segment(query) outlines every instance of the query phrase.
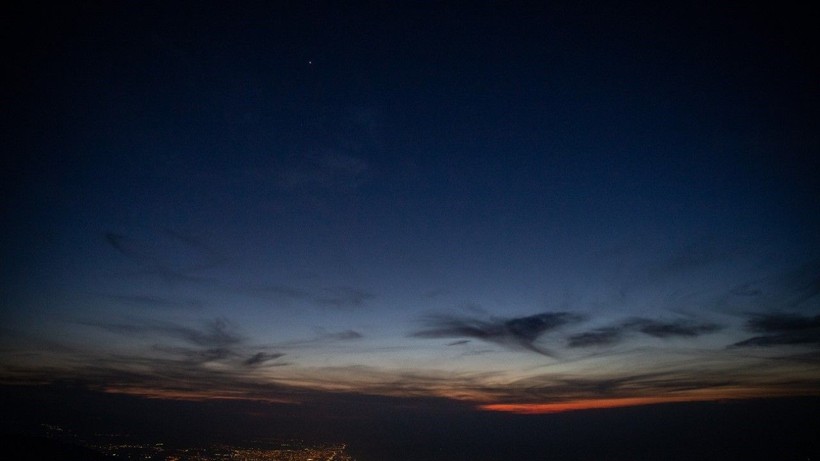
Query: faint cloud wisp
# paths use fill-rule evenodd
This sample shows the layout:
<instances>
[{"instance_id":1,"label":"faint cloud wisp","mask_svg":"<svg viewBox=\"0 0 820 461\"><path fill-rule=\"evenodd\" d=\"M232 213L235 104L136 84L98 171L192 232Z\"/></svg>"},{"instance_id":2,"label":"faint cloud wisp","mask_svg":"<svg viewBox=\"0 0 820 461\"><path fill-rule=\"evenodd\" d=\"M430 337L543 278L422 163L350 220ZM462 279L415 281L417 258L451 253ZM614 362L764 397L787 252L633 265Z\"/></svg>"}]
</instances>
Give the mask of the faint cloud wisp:
<instances>
[{"instance_id":1,"label":"faint cloud wisp","mask_svg":"<svg viewBox=\"0 0 820 461\"><path fill-rule=\"evenodd\" d=\"M472 338L494 343L515 349L522 349L548 356L553 355L548 350L536 344L537 340L546 333L570 323L582 321L583 317L576 314L564 312L546 312L530 316L507 319L498 319L482 320L473 318L444 316L434 316L427 318L425 322L429 328L412 333L410 337L423 338Z\"/></svg>"}]
</instances>

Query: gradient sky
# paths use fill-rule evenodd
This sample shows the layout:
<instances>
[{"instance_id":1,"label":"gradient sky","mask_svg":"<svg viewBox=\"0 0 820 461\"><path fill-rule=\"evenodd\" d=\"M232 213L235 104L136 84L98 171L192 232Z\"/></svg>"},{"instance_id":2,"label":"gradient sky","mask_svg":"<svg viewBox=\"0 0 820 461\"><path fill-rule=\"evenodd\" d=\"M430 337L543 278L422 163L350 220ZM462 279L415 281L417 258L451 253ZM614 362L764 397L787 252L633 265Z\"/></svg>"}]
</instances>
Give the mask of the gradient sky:
<instances>
[{"instance_id":1,"label":"gradient sky","mask_svg":"<svg viewBox=\"0 0 820 461\"><path fill-rule=\"evenodd\" d=\"M820 387L820 201L816 33L805 12L714 6L455 6L439 3L339 5L313 4L121 2L10 12L3 72L11 82L3 89L2 274L0 317L0 382L11 384L72 382L94 390L186 399L255 399L294 404L341 393L397 397L444 397L489 410L539 412L669 401L817 394Z\"/></svg>"}]
</instances>

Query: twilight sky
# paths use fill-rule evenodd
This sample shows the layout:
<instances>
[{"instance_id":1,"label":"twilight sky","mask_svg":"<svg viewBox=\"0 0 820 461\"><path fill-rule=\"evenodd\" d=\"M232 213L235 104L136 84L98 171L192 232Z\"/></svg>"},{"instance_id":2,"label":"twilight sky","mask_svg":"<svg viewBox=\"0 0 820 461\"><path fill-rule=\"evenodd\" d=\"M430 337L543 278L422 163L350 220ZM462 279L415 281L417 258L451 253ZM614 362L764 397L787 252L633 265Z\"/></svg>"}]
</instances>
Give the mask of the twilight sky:
<instances>
[{"instance_id":1,"label":"twilight sky","mask_svg":"<svg viewBox=\"0 0 820 461\"><path fill-rule=\"evenodd\" d=\"M10 12L5 34L3 132L0 381L6 384L69 382L108 392L186 399L258 399L289 404L332 398L336 393L397 397L442 397L493 410L536 412L666 401L816 394L820 388L820 201L816 33L805 12L713 6L547 6L415 4L221 3L121 2L92 6Z\"/></svg>"}]
</instances>

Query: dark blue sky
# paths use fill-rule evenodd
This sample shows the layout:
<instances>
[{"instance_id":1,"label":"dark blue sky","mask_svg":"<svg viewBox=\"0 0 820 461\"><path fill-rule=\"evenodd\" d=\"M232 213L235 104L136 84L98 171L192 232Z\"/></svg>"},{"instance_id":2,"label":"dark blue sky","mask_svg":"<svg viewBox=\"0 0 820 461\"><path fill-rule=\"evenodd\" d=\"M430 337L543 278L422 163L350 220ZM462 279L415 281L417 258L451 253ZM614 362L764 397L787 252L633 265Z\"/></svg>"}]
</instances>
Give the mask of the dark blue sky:
<instances>
[{"instance_id":1,"label":"dark blue sky","mask_svg":"<svg viewBox=\"0 0 820 461\"><path fill-rule=\"evenodd\" d=\"M494 409L553 411L558 403L591 406L755 396L816 394L820 377L820 232L816 36L804 11L738 6L553 5L354 4L126 3L10 10L5 40L4 142L0 375L8 384L68 380L106 391L182 398L229 397L300 403L321 392L354 392L366 395L446 397Z\"/></svg>"}]
</instances>

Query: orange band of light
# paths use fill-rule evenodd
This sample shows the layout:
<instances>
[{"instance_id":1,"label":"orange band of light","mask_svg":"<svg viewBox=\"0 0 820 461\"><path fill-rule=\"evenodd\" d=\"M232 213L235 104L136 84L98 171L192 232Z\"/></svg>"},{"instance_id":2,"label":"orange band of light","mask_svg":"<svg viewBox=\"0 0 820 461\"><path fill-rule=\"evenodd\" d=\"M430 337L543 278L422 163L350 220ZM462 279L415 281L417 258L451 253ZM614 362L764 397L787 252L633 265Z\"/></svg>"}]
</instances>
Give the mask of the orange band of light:
<instances>
[{"instance_id":1,"label":"orange band of light","mask_svg":"<svg viewBox=\"0 0 820 461\"><path fill-rule=\"evenodd\" d=\"M479 407L484 410L506 412L521 414L540 414L557 413L569 411L580 410L612 408L652 404L657 403L699 400L690 396L691 397L643 397L608 399L597 399L581 400L553 403L534 403L512 404L486 404Z\"/></svg>"}]
</instances>

